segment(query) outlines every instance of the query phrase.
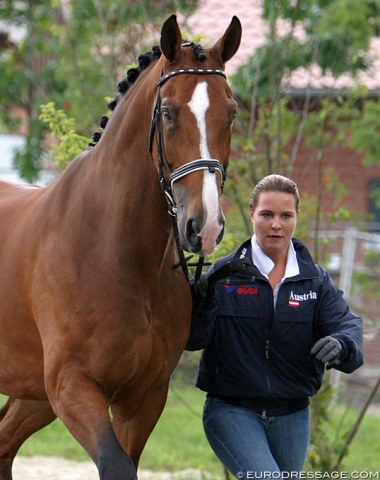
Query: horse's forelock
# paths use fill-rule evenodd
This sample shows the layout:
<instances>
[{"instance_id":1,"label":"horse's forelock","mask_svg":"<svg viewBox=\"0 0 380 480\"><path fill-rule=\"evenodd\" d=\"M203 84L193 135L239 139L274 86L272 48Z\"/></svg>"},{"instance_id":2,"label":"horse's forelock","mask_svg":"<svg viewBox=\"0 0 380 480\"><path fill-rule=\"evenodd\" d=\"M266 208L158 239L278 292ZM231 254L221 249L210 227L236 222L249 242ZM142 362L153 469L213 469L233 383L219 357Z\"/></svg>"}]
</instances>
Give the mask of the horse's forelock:
<instances>
[{"instance_id":1,"label":"horse's forelock","mask_svg":"<svg viewBox=\"0 0 380 480\"><path fill-rule=\"evenodd\" d=\"M191 43L191 48L196 59L200 61L204 61L206 58L206 54L202 46L203 45Z\"/></svg>"}]
</instances>

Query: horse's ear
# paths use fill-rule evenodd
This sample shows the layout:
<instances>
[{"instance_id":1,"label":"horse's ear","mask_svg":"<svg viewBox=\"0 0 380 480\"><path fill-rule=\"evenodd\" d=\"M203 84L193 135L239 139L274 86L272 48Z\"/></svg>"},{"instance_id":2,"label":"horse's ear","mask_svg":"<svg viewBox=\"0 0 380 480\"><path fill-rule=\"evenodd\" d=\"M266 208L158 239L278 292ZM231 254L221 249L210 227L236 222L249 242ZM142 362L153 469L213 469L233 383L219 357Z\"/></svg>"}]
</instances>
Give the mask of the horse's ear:
<instances>
[{"instance_id":1,"label":"horse's ear","mask_svg":"<svg viewBox=\"0 0 380 480\"><path fill-rule=\"evenodd\" d=\"M164 55L169 62L173 62L177 57L181 47L182 40L182 36L176 20L176 15L171 15L164 23L161 30L161 38L160 42L161 50Z\"/></svg>"},{"instance_id":2,"label":"horse's ear","mask_svg":"<svg viewBox=\"0 0 380 480\"><path fill-rule=\"evenodd\" d=\"M233 16L232 20L230 24L224 34L215 44L211 50L212 52L221 58L223 64L232 58L238 49L240 44L241 39L242 29L241 23L238 17Z\"/></svg>"}]
</instances>

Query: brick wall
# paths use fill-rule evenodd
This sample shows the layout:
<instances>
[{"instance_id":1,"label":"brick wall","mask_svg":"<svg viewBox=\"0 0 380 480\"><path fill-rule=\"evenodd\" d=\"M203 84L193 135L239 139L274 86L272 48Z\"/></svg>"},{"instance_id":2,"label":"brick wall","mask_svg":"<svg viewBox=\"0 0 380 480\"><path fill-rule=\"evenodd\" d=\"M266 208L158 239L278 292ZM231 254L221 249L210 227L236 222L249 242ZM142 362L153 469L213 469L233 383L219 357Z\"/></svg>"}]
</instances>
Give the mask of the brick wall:
<instances>
[{"instance_id":1,"label":"brick wall","mask_svg":"<svg viewBox=\"0 0 380 480\"><path fill-rule=\"evenodd\" d=\"M342 205L353 211L365 214L368 209L368 183L370 179L380 179L380 158L379 161L379 166L373 166L369 167L363 165L359 154L347 148L329 147L325 152L322 160L325 173L322 179L324 190L322 202L322 210L325 212L331 212L334 206L334 192L327 190L329 172L333 172L338 181L347 188L347 194L342 201ZM312 151L304 149L300 151L291 176L298 184L301 192L307 193L310 195L316 195L317 191L317 162Z\"/></svg>"}]
</instances>

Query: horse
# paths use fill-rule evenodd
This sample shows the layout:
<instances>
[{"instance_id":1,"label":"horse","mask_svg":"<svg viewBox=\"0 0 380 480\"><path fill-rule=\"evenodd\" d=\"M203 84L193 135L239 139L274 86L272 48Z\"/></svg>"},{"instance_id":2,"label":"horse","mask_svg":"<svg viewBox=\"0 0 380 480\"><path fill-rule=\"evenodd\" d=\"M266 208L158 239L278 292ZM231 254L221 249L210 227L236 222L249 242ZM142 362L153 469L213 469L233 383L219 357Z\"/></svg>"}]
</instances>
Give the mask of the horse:
<instances>
[{"instance_id":1,"label":"horse","mask_svg":"<svg viewBox=\"0 0 380 480\"><path fill-rule=\"evenodd\" d=\"M136 480L140 455L164 408L170 377L182 353L188 337L191 319L191 292L187 276L183 251L202 254L211 252L222 238L224 225L221 197L229 157L232 125L237 107L224 72L225 64L237 51L241 37L241 23L234 16L225 32L210 49L183 40L176 18L173 14L162 25L159 45L147 54L138 57L138 67L129 69L126 79L120 82L116 99L110 103L111 114L102 121L100 130L88 148L76 157L52 183L44 187L24 186L0 181L0 392L9 397L0 410L0 480L12 480L12 463L22 443L35 432L59 418L87 452L97 467L100 480Z\"/></svg>"}]
</instances>

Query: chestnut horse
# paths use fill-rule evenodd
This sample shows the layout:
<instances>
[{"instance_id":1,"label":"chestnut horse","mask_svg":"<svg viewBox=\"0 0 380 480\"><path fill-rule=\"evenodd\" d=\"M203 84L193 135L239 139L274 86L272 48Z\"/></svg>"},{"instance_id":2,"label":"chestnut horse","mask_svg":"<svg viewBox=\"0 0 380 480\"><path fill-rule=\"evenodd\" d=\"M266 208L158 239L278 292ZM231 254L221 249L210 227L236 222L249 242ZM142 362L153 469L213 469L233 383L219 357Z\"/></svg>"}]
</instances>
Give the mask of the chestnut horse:
<instances>
[{"instance_id":1,"label":"chestnut horse","mask_svg":"<svg viewBox=\"0 0 380 480\"><path fill-rule=\"evenodd\" d=\"M224 65L238 50L242 26L236 16L212 49L183 42L174 14L162 26L160 46L139 58L139 68L130 70L126 81L120 83L117 103L99 141L77 157L55 181L46 187L24 187L0 181L0 392L10 397L0 410L0 480L12 480L12 463L19 448L28 437L58 417L95 462L101 480L135 480L140 455L164 407L170 376L178 361L188 337L191 314L191 297L189 285L182 269L173 267L179 260L181 248L195 253L211 252L222 237L224 220L220 199L229 156L231 126L237 108L223 71Z\"/></svg>"}]
</instances>

